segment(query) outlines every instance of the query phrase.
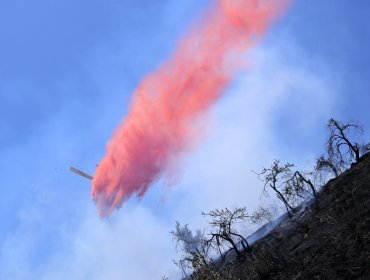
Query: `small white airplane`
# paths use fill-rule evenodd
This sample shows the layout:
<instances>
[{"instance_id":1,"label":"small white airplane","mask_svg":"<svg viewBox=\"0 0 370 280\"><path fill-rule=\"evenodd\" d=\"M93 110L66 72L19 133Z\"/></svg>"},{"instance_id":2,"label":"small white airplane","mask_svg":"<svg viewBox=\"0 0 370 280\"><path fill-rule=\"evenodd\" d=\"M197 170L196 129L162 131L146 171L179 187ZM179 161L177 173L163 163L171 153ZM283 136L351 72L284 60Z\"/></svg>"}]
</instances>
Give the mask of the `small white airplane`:
<instances>
[{"instance_id":1,"label":"small white airplane","mask_svg":"<svg viewBox=\"0 0 370 280\"><path fill-rule=\"evenodd\" d=\"M71 166L69 169L73 172L89 180L92 180L93 178L94 177L78 169Z\"/></svg>"}]
</instances>

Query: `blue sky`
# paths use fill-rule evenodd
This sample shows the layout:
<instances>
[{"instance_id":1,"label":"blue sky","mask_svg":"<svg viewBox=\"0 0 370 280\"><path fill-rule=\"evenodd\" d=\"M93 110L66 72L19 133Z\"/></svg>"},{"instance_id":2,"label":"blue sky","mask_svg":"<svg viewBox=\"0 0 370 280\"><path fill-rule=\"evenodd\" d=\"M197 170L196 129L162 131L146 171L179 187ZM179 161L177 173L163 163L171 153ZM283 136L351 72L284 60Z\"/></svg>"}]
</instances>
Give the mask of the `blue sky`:
<instances>
[{"instance_id":1,"label":"blue sky","mask_svg":"<svg viewBox=\"0 0 370 280\"><path fill-rule=\"evenodd\" d=\"M0 0L0 150L0 173L2 177L0 204L0 279L159 279L164 272L175 278L176 272L171 260L176 254L169 232L179 220L195 228L203 225L199 213L217 207L234 205L247 206L250 210L258 204L261 185L250 170L266 166L276 157L306 167L324 150L325 124L329 117L360 121L367 132L366 137L370 139L369 92L370 38L370 1L328 0L295 1L284 16L271 28L262 42L245 57L254 64L253 68L237 75L211 113L208 135L194 153L184 159L175 183L169 190L162 180L153 186L141 201L133 198L108 220L100 220L91 198L89 182L68 171L70 164L93 174L95 165L103 156L107 140L126 112L132 92L144 75L156 69L175 47L177 41L202 11L211 1L201 0L154 1L114 0L104 1L38 0L32 1Z\"/></svg>"}]
</instances>

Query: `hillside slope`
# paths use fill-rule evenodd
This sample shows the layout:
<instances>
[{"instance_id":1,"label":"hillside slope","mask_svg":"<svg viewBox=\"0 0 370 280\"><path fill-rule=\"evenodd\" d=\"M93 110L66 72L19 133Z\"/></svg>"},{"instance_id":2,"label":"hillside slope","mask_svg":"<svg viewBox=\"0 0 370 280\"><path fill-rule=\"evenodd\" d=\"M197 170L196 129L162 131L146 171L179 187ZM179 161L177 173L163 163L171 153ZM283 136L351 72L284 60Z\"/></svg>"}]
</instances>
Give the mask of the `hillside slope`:
<instances>
[{"instance_id":1,"label":"hillside slope","mask_svg":"<svg viewBox=\"0 0 370 280\"><path fill-rule=\"evenodd\" d=\"M241 260L234 258L228 265L234 275L239 279L370 279L370 154L361 157L361 161L335 179L328 182L319 194L317 200L294 218L285 220L266 236L253 244L251 252L247 253L245 259ZM226 265L222 264L224 270Z\"/></svg>"}]
</instances>

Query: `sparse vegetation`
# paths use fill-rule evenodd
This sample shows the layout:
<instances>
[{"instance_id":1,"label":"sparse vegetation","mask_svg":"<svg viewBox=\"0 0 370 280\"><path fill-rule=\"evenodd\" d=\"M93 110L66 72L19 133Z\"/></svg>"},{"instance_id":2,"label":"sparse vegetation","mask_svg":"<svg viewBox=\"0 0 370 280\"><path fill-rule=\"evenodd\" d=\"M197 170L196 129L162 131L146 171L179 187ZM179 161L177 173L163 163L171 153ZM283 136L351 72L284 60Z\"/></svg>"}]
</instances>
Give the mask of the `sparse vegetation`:
<instances>
[{"instance_id":1,"label":"sparse vegetation","mask_svg":"<svg viewBox=\"0 0 370 280\"><path fill-rule=\"evenodd\" d=\"M248 214L245 207L239 207L216 209L202 215L208 219L208 227L193 234L188 225L182 226L177 221L175 230L171 232L182 253L181 259L175 262L183 272L183 276L187 279L215 280L220 279L232 280L245 279L322 279L320 275L330 275L330 271L325 268L320 271L306 273L302 267L323 265L315 260L317 255L329 255L322 262L329 266L347 257L346 250L354 250L361 251L361 256L368 259L370 255L370 228L359 227L342 215L352 207L356 196L359 202L357 217L369 216L370 210L369 198L363 200L365 189L358 190L359 184L357 179L352 182L340 182L345 186L340 190L334 190L332 183L326 186L325 192L331 192L326 199L321 197L316 208L306 208L299 211L299 217L285 221L295 228L288 233L283 230L275 230L265 238L253 245L249 244L246 237L238 231L238 226L250 222L254 224L271 222L274 216L273 211L267 207L259 206L252 214ZM308 198L319 199L320 189L325 183L327 178L340 176L345 170L364 159L364 155L370 151L370 143L365 144L358 138L364 133L361 126L352 122L344 123L330 118L328 122L329 133L326 145L326 154L319 157L313 171L305 172L297 170L292 163L283 163L275 159L269 168L264 168L257 174L263 182L263 194L268 197L272 192L283 205L289 217L293 217L298 211L300 205ZM320 229L323 233L319 233L316 238L323 239L330 238L323 244L313 243L312 248L308 247L305 240L312 234L313 228ZM361 275L362 267L351 267L345 266L337 272L347 278ZM298 261L292 252L300 252L304 255L302 260ZM235 260L225 262L226 257L231 250ZM326 203L331 203L334 210L328 210ZM322 246L334 255L327 254L322 251ZM326 262L332 258L332 264ZM309 215L304 214L308 211Z\"/></svg>"},{"instance_id":2,"label":"sparse vegetation","mask_svg":"<svg viewBox=\"0 0 370 280\"><path fill-rule=\"evenodd\" d=\"M194 236L188 225L183 226L177 221L175 230L171 232L174 239L181 250L182 256L180 260L174 260L175 264L180 268L185 278L191 272L196 271L200 274L214 270L213 265L207 265L219 257L224 260L224 253L231 249L236 253L239 259L242 259L244 255L250 248L249 244L237 228L238 224L246 221L248 215L245 208L239 208L235 207L231 209L226 208L221 210L213 210L208 213L202 213L203 216L210 218L208 222L209 228L202 232L199 229ZM201 279L219 279L217 278L198 278ZM218 275L216 270L214 275Z\"/></svg>"},{"instance_id":3,"label":"sparse vegetation","mask_svg":"<svg viewBox=\"0 0 370 280\"><path fill-rule=\"evenodd\" d=\"M328 122L329 135L327 140L326 155L321 155L317 160L315 169L318 171L329 172L335 177L339 176L344 170L350 167L352 163L359 162L362 155L370 151L370 143L365 144L360 142L359 137L364 134L362 126L356 123L352 122L343 123L332 118Z\"/></svg>"},{"instance_id":4,"label":"sparse vegetation","mask_svg":"<svg viewBox=\"0 0 370 280\"><path fill-rule=\"evenodd\" d=\"M231 209L226 208L221 210L216 209L211 211L208 213L202 213L203 216L209 217L212 219L209 221L210 229L208 234L209 238L205 240L206 248L216 250L222 258L224 251L232 248L240 259L243 258L243 253L248 252L250 249L249 243L247 241L238 231L236 227L239 223L245 222L248 215L245 208L239 208L235 207Z\"/></svg>"},{"instance_id":5,"label":"sparse vegetation","mask_svg":"<svg viewBox=\"0 0 370 280\"><path fill-rule=\"evenodd\" d=\"M284 184L284 182L288 182L288 178L291 173L291 169L293 166L293 164L288 163L281 165L279 160L274 160L274 161L270 168L265 168L259 173L259 177L263 177L264 184L263 193L268 197L268 191L267 186L274 191L278 199L282 201L287 211L290 216L294 214L296 208L291 204L295 202L290 199L290 197L293 197L293 191L290 184Z\"/></svg>"},{"instance_id":6,"label":"sparse vegetation","mask_svg":"<svg viewBox=\"0 0 370 280\"><path fill-rule=\"evenodd\" d=\"M175 230L171 232L173 238L176 242L177 249L179 247L182 254L180 260L174 260L174 262L181 270L184 278L191 272L198 267L200 259L208 258L205 260L210 261L207 256L207 253L204 242L204 235L199 229L194 236L188 225L182 226L177 220L176 223Z\"/></svg>"},{"instance_id":7,"label":"sparse vegetation","mask_svg":"<svg viewBox=\"0 0 370 280\"><path fill-rule=\"evenodd\" d=\"M222 270L218 269L216 264L212 262L207 261L205 257L201 255L195 254L193 258L193 260L194 272L186 279L193 280L241 280L232 274L234 273L230 270L231 266L227 266L223 269Z\"/></svg>"},{"instance_id":8,"label":"sparse vegetation","mask_svg":"<svg viewBox=\"0 0 370 280\"><path fill-rule=\"evenodd\" d=\"M271 222L273 218L273 214L270 209L261 205L249 216L250 221L254 224L259 224L265 222Z\"/></svg>"},{"instance_id":9,"label":"sparse vegetation","mask_svg":"<svg viewBox=\"0 0 370 280\"><path fill-rule=\"evenodd\" d=\"M313 182L308 176L312 176L312 173L305 174L297 170L293 170L294 165L290 163L281 164L279 160L274 160L273 164L268 168L263 168L261 172L258 175L264 183L263 193L267 196L269 195L268 190L272 190L276 195L279 200L283 203L289 216L292 216L296 211L297 206L309 195L310 196L316 197L316 187Z\"/></svg>"}]
</instances>

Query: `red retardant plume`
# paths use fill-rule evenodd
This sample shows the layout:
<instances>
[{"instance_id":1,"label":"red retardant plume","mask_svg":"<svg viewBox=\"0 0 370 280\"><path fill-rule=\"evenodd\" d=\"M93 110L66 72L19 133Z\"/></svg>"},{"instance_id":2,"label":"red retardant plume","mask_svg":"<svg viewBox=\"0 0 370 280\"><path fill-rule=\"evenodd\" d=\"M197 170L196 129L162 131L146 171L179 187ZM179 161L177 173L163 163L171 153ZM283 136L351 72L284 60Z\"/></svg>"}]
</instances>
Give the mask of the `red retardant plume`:
<instances>
[{"instance_id":1,"label":"red retardant plume","mask_svg":"<svg viewBox=\"0 0 370 280\"><path fill-rule=\"evenodd\" d=\"M201 136L194 133L195 123L201 119L210 107L221 95L225 87L230 81L235 71L243 67L242 63L235 61L249 49L254 46L256 42L264 33L267 27L285 7L284 2L276 0L215 0L213 6L187 35L181 39L177 48L168 60L154 72L145 77L134 92L128 113L113 135L107 146L106 154L98 166L92 182L93 186L92 195L99 210L100 216L109 216L115 208L119 208L122 204L134 194L140 197L144 195L150 185L164 174L171 173L171 166L176 165L182 154L190 150Z\"/></svg>"}]
</instances>

